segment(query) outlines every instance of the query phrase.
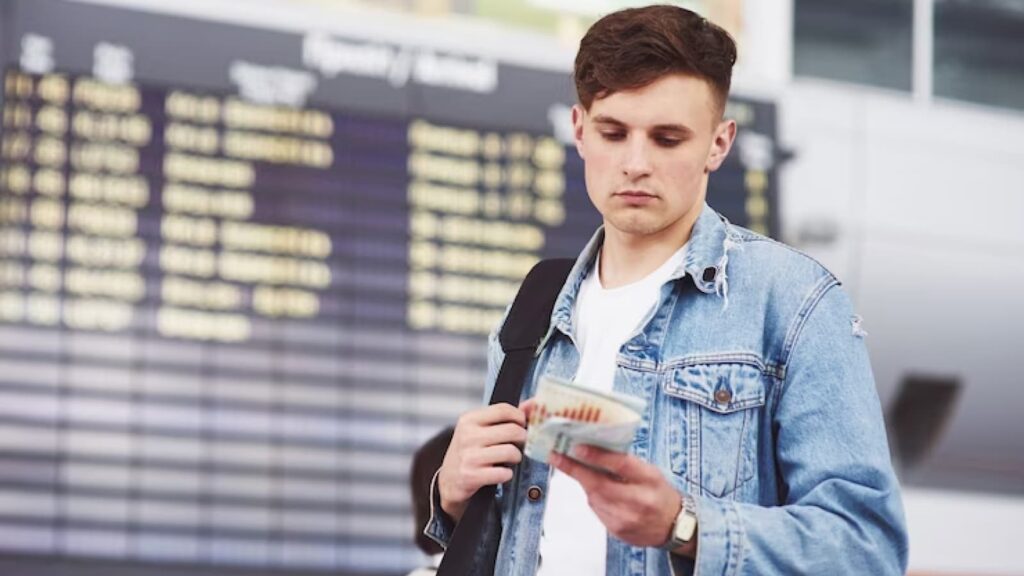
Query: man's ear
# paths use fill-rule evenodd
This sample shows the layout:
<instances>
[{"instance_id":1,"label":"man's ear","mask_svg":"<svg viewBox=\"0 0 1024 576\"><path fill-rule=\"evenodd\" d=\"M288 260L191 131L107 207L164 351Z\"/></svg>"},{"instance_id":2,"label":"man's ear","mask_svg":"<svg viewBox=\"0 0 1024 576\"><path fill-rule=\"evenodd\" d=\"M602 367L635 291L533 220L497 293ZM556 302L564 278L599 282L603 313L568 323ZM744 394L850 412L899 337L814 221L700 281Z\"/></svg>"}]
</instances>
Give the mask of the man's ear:
<instances>
[{"instance_id":1,"label":"man's ear","mask_svg":"<svg viewBox=\"0 0 1024 576\"><path fill-rule=\"evenodd\" d=\"M715 131L705 166L705 173L715 172L722 164L725 160L730 150L735 139L737 128L734 120L729 119L721 121L716 128Z\"/></svg>"},{"instance_id":2,"label":"man's ear","mask_svg":"<svg viewBox=\"0 0 1024 576\"><path fill-rule=\"evenodd\" d=\"M575 104L572 109L572 117L575 146L580 157L584 159L583 144L584 121L586 112L580 104Z\"/></svg>"}]
</instances>

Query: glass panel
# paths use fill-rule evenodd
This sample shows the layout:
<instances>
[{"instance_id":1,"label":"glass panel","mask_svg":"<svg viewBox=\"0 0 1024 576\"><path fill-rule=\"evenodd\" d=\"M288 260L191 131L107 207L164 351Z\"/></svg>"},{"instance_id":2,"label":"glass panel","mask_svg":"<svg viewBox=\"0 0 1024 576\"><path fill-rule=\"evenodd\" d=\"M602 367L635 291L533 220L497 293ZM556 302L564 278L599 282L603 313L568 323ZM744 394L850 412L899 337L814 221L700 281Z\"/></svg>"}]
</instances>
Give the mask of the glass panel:
<instances>
[{"instance_id":1,"label":"glass panel","mask_svg":"<svg viewBox=\"0 0 1024 576\"><path fill-rule=\"evenodd\" d=\"M935 0L934 91L936 95L993 105L1024 109L1024 0Z\"/></svg>"},{"instance_id":2,"label":"glass panel","mask_svg":"<svg viewBox=\"0 0 1024 576\"><path fill-rule=\"evenodd\" d=\"M794 73L799 76L808 76L846 81L910 92L912 83L912 54L913 0L794 0Z\"/></svg>"}]
</instances>

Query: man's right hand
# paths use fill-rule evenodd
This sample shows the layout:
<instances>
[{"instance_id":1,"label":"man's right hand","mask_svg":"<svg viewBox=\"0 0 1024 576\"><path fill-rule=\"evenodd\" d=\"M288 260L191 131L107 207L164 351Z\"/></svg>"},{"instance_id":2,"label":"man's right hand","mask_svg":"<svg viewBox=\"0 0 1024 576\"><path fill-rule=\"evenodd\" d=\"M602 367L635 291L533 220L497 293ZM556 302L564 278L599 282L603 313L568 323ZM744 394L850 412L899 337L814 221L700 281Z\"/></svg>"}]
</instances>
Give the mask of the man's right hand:
<instances>
[{"instance_id":1,"label":"man's right hand","mask_svg":"<svg viewBox=\"0 0 1024 576\"><path fill-rule=\"evenodd\" d=\"M489 406L464 413L457 422L450 445L446 453L437 478L442 510L456 522L461 519L469 500L476 491L486 485L502 484L513 478L513 466L523 459L522 448L526 439L526 403L520 408L504 403Z\"/></svg>"}]
</instances>

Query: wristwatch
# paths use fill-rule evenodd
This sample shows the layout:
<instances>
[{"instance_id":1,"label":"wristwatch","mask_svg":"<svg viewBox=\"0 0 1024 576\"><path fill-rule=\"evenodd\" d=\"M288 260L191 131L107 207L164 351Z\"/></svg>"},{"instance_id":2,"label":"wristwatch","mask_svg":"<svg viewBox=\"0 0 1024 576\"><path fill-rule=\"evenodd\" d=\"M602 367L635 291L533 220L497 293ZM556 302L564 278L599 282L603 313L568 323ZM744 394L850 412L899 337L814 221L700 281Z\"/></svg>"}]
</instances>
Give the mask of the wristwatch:
<instances>
[{"instance_id":1,"label":"wristwatch","mask_svg":"<svg viewBox=\"0 0 1024 576\"><path fill-rule=\"evenodd\" d=\"M697 523L697 517L695 507L692 499L682 495L682 506L673 524L669 539L663 547L670 551L690 543L696 535Z\"/></svg>"}]
</instances>

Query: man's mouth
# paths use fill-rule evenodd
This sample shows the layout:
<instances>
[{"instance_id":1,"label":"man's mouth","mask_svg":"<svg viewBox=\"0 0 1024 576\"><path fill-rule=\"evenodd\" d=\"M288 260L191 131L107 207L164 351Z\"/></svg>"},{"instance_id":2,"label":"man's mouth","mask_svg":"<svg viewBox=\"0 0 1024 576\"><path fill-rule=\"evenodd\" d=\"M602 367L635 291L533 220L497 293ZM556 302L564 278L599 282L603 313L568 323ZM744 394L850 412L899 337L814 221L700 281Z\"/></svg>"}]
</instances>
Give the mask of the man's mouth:
<instances>
[{"instance_id":1,"label":"man's mouth","mask_svg":"<svg viewBox=\"0 0 1024 576\"><path fill-rule=\"evenodd\" d=\"M624 190L615 193L614 195L623 197L629 199L633 199L654 198L657 196L646 191L638 190Z\"/></svg>"}]
</instances>

